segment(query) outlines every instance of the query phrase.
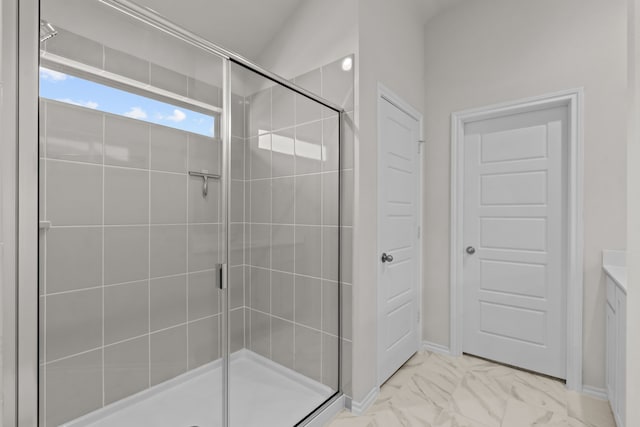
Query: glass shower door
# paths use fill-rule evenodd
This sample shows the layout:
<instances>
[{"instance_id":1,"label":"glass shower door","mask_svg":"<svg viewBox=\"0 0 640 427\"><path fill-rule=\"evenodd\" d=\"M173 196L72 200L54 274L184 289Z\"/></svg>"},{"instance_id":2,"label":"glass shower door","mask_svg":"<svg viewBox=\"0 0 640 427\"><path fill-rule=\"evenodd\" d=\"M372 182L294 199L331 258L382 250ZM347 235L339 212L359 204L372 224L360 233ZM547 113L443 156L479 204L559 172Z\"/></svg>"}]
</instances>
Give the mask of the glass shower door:
<instances>
[{"instance_id":1,"label":"glass shower door","mask_svg":"<svg viewBox=\"0 0 640 427\"><path fill-rule=\"evenodd\" d=\"M222 173L223 59L97 1L75 0L42 0L40 91L40 337L39 426L223 426L223 373L226 337L224 333L226 292L219 290L219 264L226 261L224 215L220 177Z\"/></svg>"},{"instance_id":2,"label":"glass shower door","mask_svg":"<svg viewBox=\"0 0 640 427\"><path fill-rule=\"evenodd\" d=\"M232 61L230 65L231 87L231 119L229 215L229 306L230 366L229 375L230 425L234 427L297 426L339 390L339 174L339 114L308 97ZM320 94L320 69L295 81Z\"/></svg>"}]
</instances>

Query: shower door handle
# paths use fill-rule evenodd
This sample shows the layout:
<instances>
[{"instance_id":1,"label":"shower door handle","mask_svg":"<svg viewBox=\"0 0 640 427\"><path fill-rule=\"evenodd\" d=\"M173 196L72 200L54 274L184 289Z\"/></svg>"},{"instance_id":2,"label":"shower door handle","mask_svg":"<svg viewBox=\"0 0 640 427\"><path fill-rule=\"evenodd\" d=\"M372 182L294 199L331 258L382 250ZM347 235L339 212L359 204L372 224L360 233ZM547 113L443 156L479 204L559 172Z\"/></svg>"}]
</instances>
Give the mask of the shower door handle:
<instances>
[{"instance_id":1,"label":"shower door handle","mask_svg":"<svg viewBox=\"0 0 640 427\"><path fill-rule=\"evenodd\" d=\"M227 289L227 271L226 264L224 263L218 263L220 264L216 264L216 277L217 285L218 289L222 290Z\"/></svg>"}]
</instances>

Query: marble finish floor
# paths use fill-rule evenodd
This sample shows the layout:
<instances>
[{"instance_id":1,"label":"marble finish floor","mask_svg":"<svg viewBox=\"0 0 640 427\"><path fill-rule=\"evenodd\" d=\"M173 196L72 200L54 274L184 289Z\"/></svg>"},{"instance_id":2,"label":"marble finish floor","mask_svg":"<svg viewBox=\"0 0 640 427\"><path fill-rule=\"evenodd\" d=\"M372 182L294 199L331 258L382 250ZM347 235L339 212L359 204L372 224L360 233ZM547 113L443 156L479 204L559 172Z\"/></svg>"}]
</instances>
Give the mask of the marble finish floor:
<instances>
[{"instance_id":1,"label":"marble finish floor","mask_svg":"<svg viewBox=\"0 0 640 427\"><path fill-rule=\"evenodd\" d=\"M398 426L457 427L616 427L608 402L566 390L562 382L468 356L456 358L423 351L416 354L382 386L379 397L373 405L364 415L357 417L347 412L341 412L328 426L333 427L394 427Z\"/></svg>"}]
</instances>

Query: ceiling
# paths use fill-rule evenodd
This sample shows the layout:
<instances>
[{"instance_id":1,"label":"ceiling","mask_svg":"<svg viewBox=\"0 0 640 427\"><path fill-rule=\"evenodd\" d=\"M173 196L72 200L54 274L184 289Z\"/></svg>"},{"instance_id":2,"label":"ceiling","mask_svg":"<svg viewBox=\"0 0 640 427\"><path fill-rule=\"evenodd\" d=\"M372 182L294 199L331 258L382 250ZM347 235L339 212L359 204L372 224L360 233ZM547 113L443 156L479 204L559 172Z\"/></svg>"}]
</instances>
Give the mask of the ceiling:
<instances>
[{"instance_id":1,"label":"ceiling","mask_svg":"<svg viewBox=\"0 0 640 427\"><path fill-rule=\"evenodd\" d=\"M415 0L416 3L423 15L423 18L425 23L432 18L448 8L453 6L461 2L463 0Z\"/></svg>"},{"instance_id":2,"label":"ceiling","mask_svg":"<svg viewBox=\"0 0 640 427\"><path fill-rule=\"evenodd\" d=\"M260 52L267 46L302 1L299 0L171 0L137 0L136 3L152 9L173 22L213 42L222 47L254 60L260 56Z\"/></svg>"},{"instance_id":3,"label":"ceiling","mask_svg":"<svg viewBox=\"0 0 640 427\"><path fill-rule=\"evenodd\" d=\"M136 3L152 9L177 24L225 48L251 59L256 60L303 1L299 0L180 0L137 0ZM422 15L425 22L444 10L463 0L413 0L418 10Z\"/></svg>"}]
</instances>

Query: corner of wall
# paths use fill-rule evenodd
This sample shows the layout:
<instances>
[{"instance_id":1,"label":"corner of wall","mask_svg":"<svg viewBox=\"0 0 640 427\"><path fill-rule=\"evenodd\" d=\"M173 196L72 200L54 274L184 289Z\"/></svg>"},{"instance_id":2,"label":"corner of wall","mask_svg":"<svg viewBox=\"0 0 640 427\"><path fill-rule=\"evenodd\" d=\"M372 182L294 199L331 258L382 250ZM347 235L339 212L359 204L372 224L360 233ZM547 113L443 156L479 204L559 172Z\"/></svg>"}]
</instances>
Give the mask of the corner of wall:
<instances>
[{"instance_id":1,"label":"corner of wall","mask_svg":"<svg viewBox=\"0 0 640 427\"><path fill-rule=\"evenodd\" d=\"M628 271L627 310L627 325L637 325L640 321L640 223L637 219L640 215L640 172L637 166L640 161L640 2L636 0L628 0L628 51L627 55L628 67L627 170L627 263ZM636 361L640 359L640 340L637 335L636 328L627 327L627 336L626 373L628 379L626 383L626 402L640 402L640 366ZM631 426L640 425L640 410L632 404L627 404L626 425Z\"/></svg>"},{"instance_id":2,"label":"corner of wall","mask_svg":"<svg viewBox=\"0 0 640 427\"><path fill-rule=\"evenodd\" d=\"M358 62L356 92L356 113L358 125L355 152L355 171L354 254L354 310L354 361L359 361L354 366L353 397L355 401L364 401L372 389L377 387L377 285L377 255L378 251L377 216L370 213L377 212L377 99L378 83L383 84L420 112L424 112L424 29L422 21L415 12L415 4L408 0L399 2L387 2L383 0L358 0Z\"/></svg>"},{"instance_id":3,"label":"corner of wall","mask_svg":"<svg viewBox=\"0 0 640 427\"><path fill-rule=\"evenodd\" d=\"M7 332L14 326L5 320L11 319L15 309L14 304L8 304L12 296L8 291L15 278L14 221L15 204L14 191L9 191L15 184L15 133L16 105L6 105L12 99L16 89L15 64L17 35L17 0L0 0L0 191L0 425L13 425L15 421L13 412L4 409L14 407L16 397L12 395L15 385L10 379L14 376L11 367L14 354L6 343L15 336Z\"/></svg>"}]
</instances>

